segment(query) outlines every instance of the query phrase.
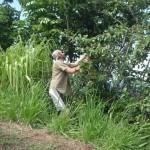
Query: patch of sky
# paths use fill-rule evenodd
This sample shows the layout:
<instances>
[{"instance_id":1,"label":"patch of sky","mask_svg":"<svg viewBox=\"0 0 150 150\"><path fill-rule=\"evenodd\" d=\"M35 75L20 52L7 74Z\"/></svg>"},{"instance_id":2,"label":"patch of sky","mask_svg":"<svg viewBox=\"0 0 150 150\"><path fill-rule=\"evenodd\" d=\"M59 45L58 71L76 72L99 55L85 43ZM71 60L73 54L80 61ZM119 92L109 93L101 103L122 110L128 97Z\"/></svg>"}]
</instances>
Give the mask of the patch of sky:
<instances>
[{"instance_id":1,"label":"patch of sky","mask_svg":"<svg viewBox=\"0 0 150 150\"><path fill-rule=\"evenodd\" d=\"M11 7L12 7L18 11L21 11L21 7L18 1L16 0L14 0L13 3L9 3ZM4 0L0 0L0 4L2 4Z\"/></svg>"},{"instance_id":2,"label":"patch of sky","mask_svg":"<svg viewBox=\"0 0 150 150\"><path fill-rule=\"evenodd\" d=\"M13 0L13 2L8 4L13 8L18 11L22 11L21 14L20 18L21 20L25 19L24 12L21 8L21 6L18 1L19 0ZM0 0L0 4L2 4L4 0Z\"/></svg>"}]
</instances>

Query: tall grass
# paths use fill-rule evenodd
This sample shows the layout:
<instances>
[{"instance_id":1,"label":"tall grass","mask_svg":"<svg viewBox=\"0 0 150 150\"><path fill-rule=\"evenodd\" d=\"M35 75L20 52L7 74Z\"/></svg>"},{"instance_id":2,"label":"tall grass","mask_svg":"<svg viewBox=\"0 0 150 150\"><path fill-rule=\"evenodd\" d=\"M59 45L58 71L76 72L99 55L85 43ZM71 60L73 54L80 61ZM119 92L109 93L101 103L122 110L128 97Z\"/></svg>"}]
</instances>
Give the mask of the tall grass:
<instances>
[{"instance_id":1,"label":"tall grass","mask_svg":"<svg viewBox=\"0 0 150 150\"><path fill-rule=\"evenodd\" d=\"M6 52L0 51L0 108L0 118L8 118L12 120L20 121L24 122L28 124L33 124L37 122L43 123L48 116L48 112L46 106L46 102L49 97L47 97L47 94L44 95L46 89L45 88L49 84L49 80L51 71L52 60L51 62L49 55L53 49L57 45L55 45L54 41L50 40L51 41L44 41L37 45L33 45L34 41L30 41L24 45L20 42L15 45L11 46ZM43 85L38 84L41 82L45 85L43 90Z\"/></svg>"},{"instance_id":2,"label":"tall grass","mask_svg":"<svg viewBox=\"0 0 150 150\"><path fill-rule=\"evenodd\" d=\"M75 108L67 119L65 118L66 119L59 117L53 117L48 125L49 130L51 130L54 132L58 132L69 135L69 136L94 144L97 149L110 150L129 150L133 149L134 150L138 149L137 145L139 141L139 137L137 133L133 132L133 131L132 127L128 125L122 120L116 122L115 119L110 117L109 114L105 114L104 111L105 104L101 102L97 104L94 102L98 101L91 96L92 97L87 97L86 103L84 100L84 104L81 100L78 104L77 109Z\"/></svg>"},{"instance_id":3,"label":"tall grass","mask_svg":"<svg viewBox=\"0 0 150 150\"><path fill-rule=\"evenodd\" d=\"M48 78L49 75L50 77L52 61L50 61L49 55L51 51L52 51L54 46L53 43L48 43L46 44L42 42L34 47L31 47L31 45L22 45L22 43L19 43L11 47L4 53L1 52L0 54L1 62L0 60L1 69L0 67L1 79L0 78L1 87L7 87L9 84L18 94L19 92L23 93L23 89L27 86L31 79L32 80L36 81L40 80L44 80Z\"/></svg>"},{"instance_id":4,"label":"tall grass","mask_svg":"<svg viewBox=\"0 0 150 150\"><path fill-rule=\"evenodd\" d=\"M42 87L42 86L40 83L36 83L32 85L25 90L23 96L21 93L17 95L11 87L8 88L2 91L0 91L0 117L3 118L19 122L23 122L27 124L37 125L38 124L45 124L49 118L49 112L47 111L50 111L49 104L49 98L47 95L46 89Z\"/></svg>"}]
</instances>

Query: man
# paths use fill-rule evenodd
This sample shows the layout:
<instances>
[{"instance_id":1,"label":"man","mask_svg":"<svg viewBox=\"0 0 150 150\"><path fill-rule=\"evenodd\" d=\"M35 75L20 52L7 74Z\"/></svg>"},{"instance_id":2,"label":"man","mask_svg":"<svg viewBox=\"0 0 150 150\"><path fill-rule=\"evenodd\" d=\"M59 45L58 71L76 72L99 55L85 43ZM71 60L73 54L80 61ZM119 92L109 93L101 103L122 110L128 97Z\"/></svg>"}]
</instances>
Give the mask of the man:
<instances>
[{"instance_id":1,"label":"man","mask_svg":"<svg viewBox=\"0 0 150 150\"><path fill-rule=\"evenodd\" d=\"M79 62L84 59L86 55L84 54L79 60L74 63L66 63L64 62L65 58L65 53L63 51L59 50L55 50L52 54L53 59L55 60L52 67L52 78L49 89L49 93L58 112L66 110L66 106L61 97L64 95L68 95L71 94L71 87L70 83L69 74L73 74L79 71Z\"/></svg>"}]
</instances>

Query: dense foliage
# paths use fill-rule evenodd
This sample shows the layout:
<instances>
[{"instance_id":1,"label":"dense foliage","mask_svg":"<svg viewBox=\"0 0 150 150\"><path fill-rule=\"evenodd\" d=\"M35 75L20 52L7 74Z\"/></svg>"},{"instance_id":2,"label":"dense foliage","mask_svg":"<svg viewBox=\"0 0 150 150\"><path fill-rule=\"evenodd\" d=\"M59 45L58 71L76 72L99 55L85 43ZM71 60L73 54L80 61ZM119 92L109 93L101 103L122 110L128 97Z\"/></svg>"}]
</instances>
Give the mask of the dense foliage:
<instances>
[{"instance_id":1,"label":"dense foliage","mask_svg":"<svg viewBox=\"0 0 150 150\"><path fill-rule=\"evenodd\" d=\"M13 22L18 21L19 19L19 12L15 10L16 9L9 7L11 6L6 3L2 3L4 4L0 4L0 46L1 46L3 50L5 50L9 47L14 43L15 39L14 37L18 36L17 35L16 31L18 30L16 29L14 25L13 27Z\"/></svg>"},{"instance_id":2,"label":"dense foliage","mask_svg":"<svg viewBox=\"0 0 150 150\"><path fill-rule=\"evenodd\" d=\"M0 88L1 92L0 99L0 118L8 118L14 120L19 120L33 125L38 124L48 124L48 128L54 131L65 132L69 135L93 143L106 149L145 149L149 149L150 131L149 123L150 115L150 55L150 40L149 19L150 13L148 0L143 0L139 1L135 0L106 0L84 0L80 1L76 0L63 0L59 1L53 0L18 0L21 6L25 16L23 20L19 20L20 14L21 13L10 7L10 1L5 0L0 6L0 44L1 48L0 59ZM82 62L80 72L72 77L73 96L68 100L73 112L69 118L63 120L55 116L53 105L49 104L48 96L47 92L51 75L51 68L52 64L51 53L55 48L63 49L69 57L70 62L76 60L80 54L87 53L89 59L88 63ZM49 121L49 111L54 113L50 116L51 124ZM11 96L6 97L9 90ZM79 100L75 104L73 100ZM35 104L39 98L39 103ZM137 141L133 140L137 137ZM114 131L111 135L112 130Z\"/></svg>"}]
</instances>

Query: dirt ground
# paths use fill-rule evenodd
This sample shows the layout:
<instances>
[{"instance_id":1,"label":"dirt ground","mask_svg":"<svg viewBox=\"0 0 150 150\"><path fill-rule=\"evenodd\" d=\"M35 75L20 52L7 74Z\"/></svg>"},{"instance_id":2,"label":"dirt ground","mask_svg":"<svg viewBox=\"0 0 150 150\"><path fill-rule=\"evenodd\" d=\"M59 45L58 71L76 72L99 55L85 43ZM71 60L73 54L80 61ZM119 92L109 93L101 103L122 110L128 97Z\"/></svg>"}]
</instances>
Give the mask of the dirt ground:
<instances>
[{"instance_id":1,"label":"dirt ground","mask_svg":"<svg viewBox=\"0 0 150 150\"><path fill-rule=\"evenodd\" d=\"M68 139L62 136L54 134L49 132L45 129L33 129L30 127L14 123L8 122L0 122L0 150L94 150L94 148L89 144L83 143L79 141L71 139Z\"/></svg>"}]
</instances>

